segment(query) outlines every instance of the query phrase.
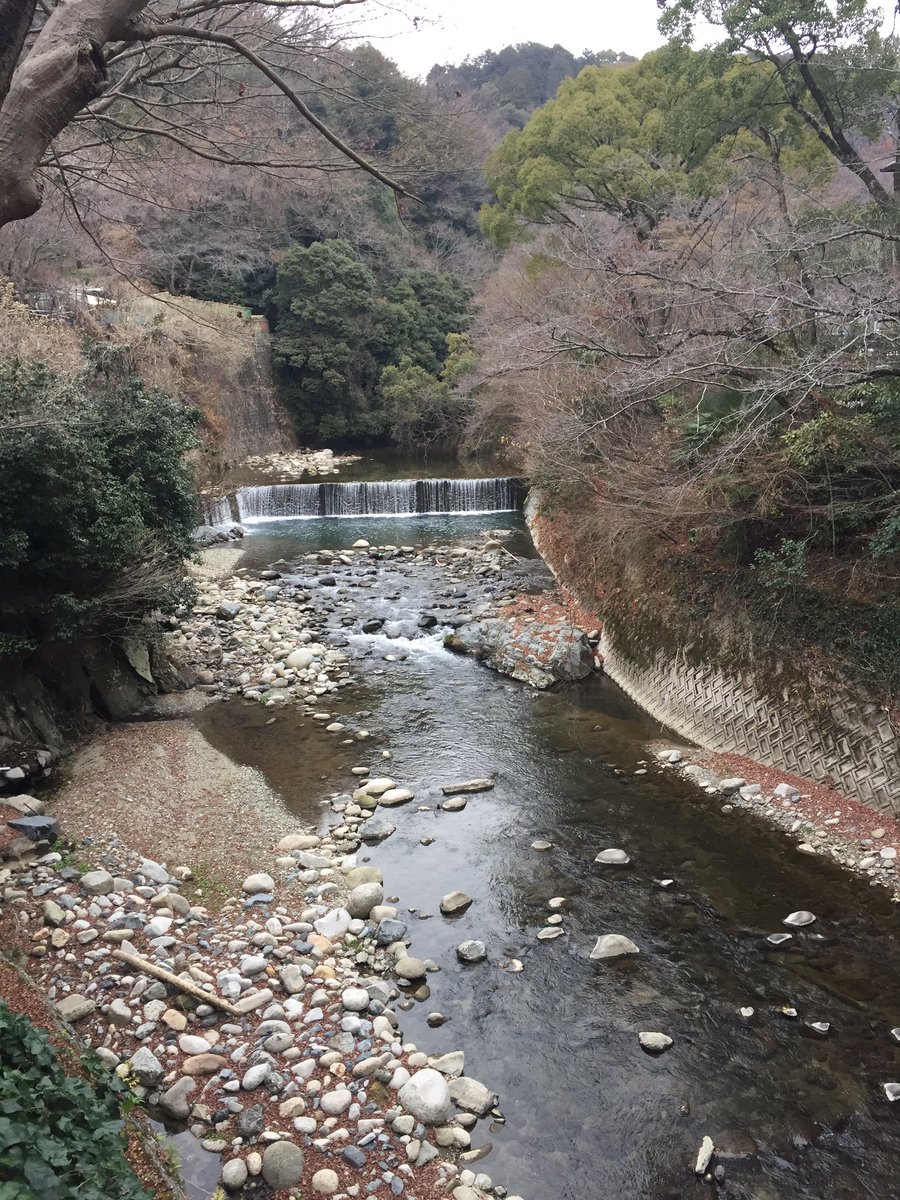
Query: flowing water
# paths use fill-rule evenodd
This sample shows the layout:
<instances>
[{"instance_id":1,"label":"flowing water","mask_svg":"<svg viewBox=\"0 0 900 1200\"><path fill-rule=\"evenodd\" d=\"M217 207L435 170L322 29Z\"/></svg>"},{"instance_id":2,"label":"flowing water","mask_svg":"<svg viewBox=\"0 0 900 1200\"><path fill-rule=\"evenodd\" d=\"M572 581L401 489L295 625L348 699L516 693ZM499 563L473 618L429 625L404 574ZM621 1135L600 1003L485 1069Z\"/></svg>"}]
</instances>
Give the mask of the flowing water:
<instances>
[{"instance_id":1,"label":"flowing water","mask_svg":"<svg viewBox=\"0 0 900 1200\"><path fill-rule=\"evenodd\" d=\"M398 831L375 849L359 851L385 870L386 890L411 911L412 954L436 959L442 970L428 977L430 995L401 1015L406 1036L432 1051L465 1049L468 1072L499 1092L506 1123L477 1127L494 1148L478 1167L528 1200L669 1200L710 1191L691 1171L703 1135L714 1138L725 1174L717 1193L735 1200L890 1200L900 1195L900 1107L887 1103L880 1085L900 1077L900 1048L889 1031L900 1022L900 951L894 941L898 910L882 892L821 859L800 855L785 837L739 811L724 816L719 801L651 763L647 775L634 775L660 730L606 678L539 694L444 650L439 637L414 633L419 615L480 600L483 586L450 587L435 569L363 564L337 571L337 588L316 588L318 569L299 562L295 573L310 585L331 641L349 646L359 684L331 710L374 731L372 742L345 748L296 711L273 711L241 701L209 707L197 719L206 737L237 760L257 766L303 821L324 822L326 796L352 787L349 767L362 763L381 773L378 750L391 748L390 775L416 791L416 801L389 814ZM342 547L380 527L398 544L450 538L500 524L491 516L283 522L251 526L243 565L259 566L337 541ZM495 790L471 797L463 813L440 811L441 784L495 774ZM597 935L623 932L642 948L638 957L595 965L587 957ZM817 922L777 949L766 940L789 912L802 907L817 913ZM548 942L535 940L553 896L565 896L564 937ZM452 921L439 915L439 897L458 887L475 898L470 910ZM641 1030L667 1032L675 1044L659 1058L643 1053L636 1037ZM454 947L470 936L485 941L488 962L464 967ZM592 861L606 847L623 847L633 860L627 869L602 868ZM398 637L359 633L363 619L381 615ZM426 1028L426 1015L437 1008L450 1019L440 1030ZM807 1025L829 1021L830 1036L817 1039ZM519 974L502 968L514 957L525 965ZM536 838L553 843L549 852L530 848Z\"/></svg>"},{"instance_id":2,"label":"flowing water","mask_svg":"<svg viewBox=\"0 0 900 1200\"><path fill-rule=\"evenodd\" d=\"M235 497L241 522L245 524L268 520L328 518L390 517L404 515L478 514L515 511L521 507L521 489L515 479L506 477L475 479L430 479L375 482L331 482L258 486L239 489Z\"/></svg>"}]
</instances>

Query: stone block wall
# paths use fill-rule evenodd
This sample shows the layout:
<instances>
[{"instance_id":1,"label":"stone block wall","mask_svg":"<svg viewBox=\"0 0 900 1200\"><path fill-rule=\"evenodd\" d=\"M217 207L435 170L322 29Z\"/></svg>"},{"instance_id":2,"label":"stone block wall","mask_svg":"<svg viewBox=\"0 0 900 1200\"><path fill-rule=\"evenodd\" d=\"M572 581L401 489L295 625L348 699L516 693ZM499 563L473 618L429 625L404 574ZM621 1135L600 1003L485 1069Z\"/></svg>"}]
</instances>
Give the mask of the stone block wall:
<instances>
[{"instance_id":1,"label":"stone block wall","mask_svg":"<svg viewBox=\"0 0 900 1200\"><path fill-rule=\"evenodd\" d=\"M764 693L749 674L737 678L713 664L691 665L679 653L672 657L657 656L650 665L639 665L617 651L611 639L605 635L601 642L605 671L631 698L665 726L706 749L749 756L765 764L818 782L833 783L839 790L891 815L900 814L900 737L889 712L864 693L846 685L833 685L828 701L815 700L795 686L786 687L778 700Z\"/></svg>"}]
</instances>

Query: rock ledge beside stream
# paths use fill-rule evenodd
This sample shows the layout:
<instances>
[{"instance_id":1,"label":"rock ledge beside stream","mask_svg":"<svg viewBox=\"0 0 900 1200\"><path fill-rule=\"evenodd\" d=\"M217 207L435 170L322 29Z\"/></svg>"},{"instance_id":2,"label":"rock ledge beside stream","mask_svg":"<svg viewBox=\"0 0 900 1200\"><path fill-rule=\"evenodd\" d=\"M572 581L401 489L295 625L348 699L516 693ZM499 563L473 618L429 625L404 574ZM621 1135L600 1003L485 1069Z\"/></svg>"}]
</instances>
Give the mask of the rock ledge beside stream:
<instances>
[{"instance_id":1,"label":"rock ledge beside stream","mask_svg":"<svg viewBox=\"0 0 900 1200\"><path fill-rule=\"evenodd\" d=\"M578 681L590 675L596 668L594 651L585 633L568 623L524 623L520 617L511 618L497 616L466 624L445 639L445 644L455 652L471 655L495 670L538 689L546 689L557 683Z\"/></svg>"}]
</instances>

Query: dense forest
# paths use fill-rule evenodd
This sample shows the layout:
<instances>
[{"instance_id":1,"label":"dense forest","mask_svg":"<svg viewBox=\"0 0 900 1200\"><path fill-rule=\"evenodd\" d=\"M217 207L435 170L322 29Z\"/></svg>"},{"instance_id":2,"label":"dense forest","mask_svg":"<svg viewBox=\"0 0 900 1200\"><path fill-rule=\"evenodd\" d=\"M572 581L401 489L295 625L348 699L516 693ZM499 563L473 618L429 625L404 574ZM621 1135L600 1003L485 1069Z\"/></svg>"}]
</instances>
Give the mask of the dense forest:
<instances>
[{"instance_id":1,"label":"dense forest","mask_svg":"<svg viewBox=\"0 0 900 1200\"><path fill-rule=\"evenodd\" d=\"M114 84L74 118L41 168L42 203L0 231L0 267L26 305L88 284L117 299L158 292L215 301L267 318L280 388L301 439L319 444L453 445L462 453L499 453L575 521L584 554L585 587L603 587L605 610L635 613L635 597L651 587L694 623L723 604L758 614L769 629L802 629L868 676L896 687L900 490L898 359L900 168L896 148L899 48L866 5L753 7L681 0L661 13L666 45L638 61L622 51L572 51L529 43L434 67L423 83L406 78L381 51L359 43L329 15L301 5L290 31L262 9L242 9L239 33L156 29L164 47L186 37L193 48L189 70L171 48L110 69ZM707 49L696 49L693 25L701 16L715 35ZM149 508L141 536L159 537Z\"/></svg>"}]
</instances>

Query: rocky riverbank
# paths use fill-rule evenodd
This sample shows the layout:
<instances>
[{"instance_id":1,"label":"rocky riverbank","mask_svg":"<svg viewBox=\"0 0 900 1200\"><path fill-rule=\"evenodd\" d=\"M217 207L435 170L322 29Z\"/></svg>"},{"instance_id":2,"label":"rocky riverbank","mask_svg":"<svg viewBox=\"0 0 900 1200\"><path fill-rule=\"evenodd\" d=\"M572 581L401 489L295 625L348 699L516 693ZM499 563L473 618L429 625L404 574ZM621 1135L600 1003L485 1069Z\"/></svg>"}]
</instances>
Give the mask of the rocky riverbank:
<instances>
[{"instance_id":1,"label":"rocky riverbank","mask_svg":"<svg viewBox=\"0 0 900 1200\"><path fill-rule=\"evenodd\" d=\"M360 725L334 720L324 706L352 682L346 654L322 641L319 623L337 581L323 567L355 574L387 559L393 568L444 570L456 591L469 579L491 601L535 572L489 545L435 550L358 546L352 554L307 556L315 578L302 581L274 570L222 579L215 570L199 570L197 607L170 634L173 651L193 662L207 698L240 696L274 708L294 703L347 744L362 744L352 792L329 797L334 824L325 832L299 831L251 772L230 765L181 721L116 728L78 758L50 819L78 842L71 857L53 851L0 872L3 937L66 1019L168 1124L190 1128L203 1152L221 1156L221 1184L232 1193L265 1184L278 1196L313 1193L348 1198L376 1193L425 1200L444 1195L463 1200L508 1194L478 1166L490 1145L472 1146L472 1129L482 1117L503 1121L494 1092L465 1073L462 1050L431 1056L401 1036L399 1012L427 994L427 978L440 964L417 956L396 900L386 902L380 869L364 865L365 849L395 830L385 811L414 799L413 792L375 769L391 758L386 748L364 754L372 733ZM457 594L440 624L458 628L475 618ZM466 780L442 805L450 812L465 808L465 791L492 784ZM457 890L440 903L445 920L466 909L471 899ZM469 938L457 947L460 962L479 962L485 948ZM108 803L99 811L95 796L105 773ZM435 1011L428 1024L442 1025L446 1017ZM429 614L421 629L433 628L439 618ZM255 867L245 878L250 847Z\"/></svg>"},{"instance_id":2,"label":"rocky riverbank","mask_svg":"<svg viewBox=\"0 0 900 1200\"><path fill-rule=\"evenodd\" d=\"M346 791L322 795L317 828L299 827L255 772L236 766L181 720L117 727L81 755L50 811L77 846L64 860L55 852L0 875L2 934L65 1017L173 1128L187 1128L229 1191L279 1195L392 1196L470 1200L507 1194L481 1167L488 1151L478 1119L504 1120L491 1085L470 1077L462 1050L428 1054L426 1030L412 1043L401 1034L402 1012L429 999L428 979L447 961L447 946L432 960L419 943L427 910L402 909L367 858L368 848L394 836L398 805L460 823L469 792L493 791L494 779L445 778L439 797L407 783L368 713L352 711L351 652L363 673L393 663L400 672L413 643L441 645L443 631L480 637L475 628L502 621L523 654L507 671L547 672L540 632L555 626L589 649L597 634L551 590L543 563L516 560L491 536L457 547L356 546L345 552L320 551L264 571L227 574L235 559L230 551L208 553L195 609L171 629L171 646L201 674L197 700L268 710L260 725L305 721L322 744L341 746ZM671 746L635 769L637 775L684 768L693 781L722 799L723 820L738 804L762 809L780 782L688 763ZM535 945L566 946L573 920L565 888L547 891ZM482 962L513 974L524 967L507 949L497 961L481 928L455 938L455 955L464 974ZM439 906L442 931L473 903L454 880ZM625 935L605 934L596 941L590 962L638 951ZM643 1054L676 1054L671 1036L644 1028L637 1036ZM607 875L628 863L631 851L607 847L594 860ZM792 787L775 797L793 821L804 796ZM554 842L532 840L533 854L551 864ZM891 859L878 853L874 878L893 877ZM427 1019L436 1028L457 1011L446 1004ZM297 762L309 774L310 764L298 747ZM894 830L880 844L893 850Z\"/></svg>"},{"instance_id":3,"label":"rocky riverbank","mask_svg":"<svg viewBox=\"0 0 900 1200\"><path fill-rule=\"evenodd\" d=\"M378 633L394 640L444 630L448 647L473 655L498 671L540 688L585 677L596 667L594 649L583 629L575 624L569 612L540 596L554 584L542 561L515 558L495 536L468 545L448 547L372 546L364 540L345 552L321 551L305 555L297 566L275 563L270 571L237 573L229 578L199 577L197 604L172 633L172 646L194 666L201 689L220 697L242 696L274 707L294 703L316 719L328 720L318 709L352 683L345 639L331 635L327 643L316 630L337 613L341 630ZM372 588L376 573L385 584L378 599L388 599L404 579L420 575L426 570L436 580L437 601L413 621L387 621L376 606L359 616L343 597L348 587L364 594ZM365 741L370 731L356 728L351 737Z\"/></svg>"},{"instance_id":4,"label":"rocky riverbank","mask_svg":"<svg viewBox=\"0 0 900 1200\"><path fill-rule=\"evenodd\" d=\"M142 858L115 839L86 848L93 869L72 865L51 851L18 876L3 872L3 932L5 945L28 956L29 969L63 1018L73 1023L110 1069L131 1082L135 1095L170 1122L187 1124L205 1151L222 1155L222 1184L234 1193L262 1179L276 1195L288 1197L301 1185L316 1194L352 1197L376 1193L422 1200L448 1194L459 1200L507 1194L475 1167L482 1151L470 1149L470 1129L488 1112L499 1118L494 1092L464 1073L462 1051L432 1057L403 1039L394 1004L439 966L410 956L406 926L393 904L385 903L380 871L347 854L350 815L333 835L289 834L276 845L261 870L246 878L217 914L186 898L193 871Z\"/></svg>"},{"instance_id":5,"label":"rocky riverbank","mask_svg":"<svg viewBox=\"0 0 900 1200\"><path fill-rule=\"evenodd\" d=\"M291 481L297 481L303 476L338 475L341 467L359 461L361 456L350 454L337 455L330 449L317 450L299 449L286 452L251 456L240 463L238 469L249 469Z\"/></svg>"},{"instance_id":6,"label":"rocky riverbank","mask_svg":"<svg viewBox=\"0 0 900 1200\"><path fill-rule=\"evenodd\" d=\"M745 757L679 750L672 747L657 752L657 769L675 769L711 795L722 797L722 813L727 816L736 809L748 811L785 831L803 855L823 856L889 890L895 903L900 901L900 877L897 870L900 841L900 821L876 812L856 800L814 782L774 770Z\"/></svg>"}]
</instances>

